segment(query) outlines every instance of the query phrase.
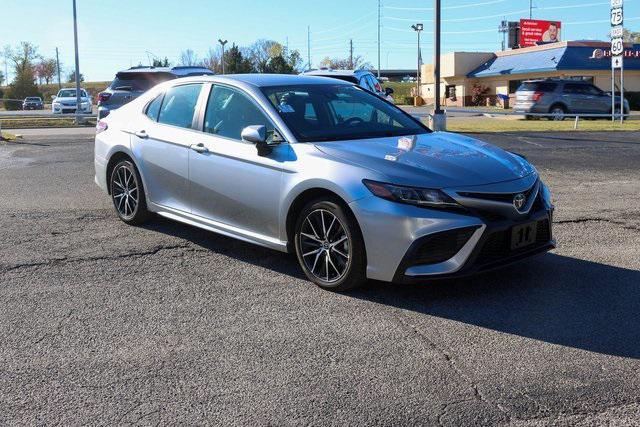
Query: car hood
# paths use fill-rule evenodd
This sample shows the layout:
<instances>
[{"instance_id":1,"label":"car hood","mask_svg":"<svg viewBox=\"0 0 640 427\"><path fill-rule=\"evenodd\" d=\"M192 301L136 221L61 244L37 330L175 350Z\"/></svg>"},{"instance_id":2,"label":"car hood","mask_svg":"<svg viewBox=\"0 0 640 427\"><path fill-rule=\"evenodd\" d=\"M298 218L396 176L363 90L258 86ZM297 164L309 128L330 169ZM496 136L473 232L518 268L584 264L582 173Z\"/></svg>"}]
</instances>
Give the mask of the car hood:
<instances>
[{"instance_id":1,"label":"car hood","mask_svg":"<svg viewBox=\"0 0 640 427\"><path fill-rule=\"evenodd\" d=\"M492 145L463 135L443 132L416 135L413 148L405 149L398 148L400 138L396 137L349 141L323 142L314 144L318 149L326 154L367 168L387 176L391 182L398 184L438 188L479 185L508 181L522 178L535 172L534 168L523 158Z\"/></svg>"}]
</instances>

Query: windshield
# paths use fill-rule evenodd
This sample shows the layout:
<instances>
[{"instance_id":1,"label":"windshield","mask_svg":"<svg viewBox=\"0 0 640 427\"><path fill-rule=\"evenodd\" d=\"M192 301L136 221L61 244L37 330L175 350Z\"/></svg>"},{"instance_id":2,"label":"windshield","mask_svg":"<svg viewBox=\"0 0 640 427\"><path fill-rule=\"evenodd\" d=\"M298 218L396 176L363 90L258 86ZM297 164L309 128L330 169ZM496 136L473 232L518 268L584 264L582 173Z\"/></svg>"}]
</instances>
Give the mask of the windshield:
<instances>
[{"instance_id":1,"label":"windshield","mask_svg":"<svg viewBox=\"0 0 640 427\"><path fill-rule=\"evenodd\" d=\"M300 142L348 140L421 134L431 132L428 128L398 108L367 92L356 86L344 85L316 84L318 85L298 85L261 88L289 128Z\"/></svg>"},{"instance_id":2,"label":"windshield","mask_svg":"<svg viewBox=\"0 0 640 427\"><path fill-rule=\"evenodd\" d=\"M68 89L66 90L62 90L58 93L58 97L76 97L76 90L74 89ZM80 91L82 97L87 97L87 94L84 89Z\"/></svg>"},{"instance_id":3,"label":"windshield","mask_svg":"<svg viewBox=\"0 0 640 427\"><path fill-rule=\"evenodd\" d=\"M27 97L26 100L29 101L39 101L42 100L38 97Z\"/></svg>"}]
</instances>

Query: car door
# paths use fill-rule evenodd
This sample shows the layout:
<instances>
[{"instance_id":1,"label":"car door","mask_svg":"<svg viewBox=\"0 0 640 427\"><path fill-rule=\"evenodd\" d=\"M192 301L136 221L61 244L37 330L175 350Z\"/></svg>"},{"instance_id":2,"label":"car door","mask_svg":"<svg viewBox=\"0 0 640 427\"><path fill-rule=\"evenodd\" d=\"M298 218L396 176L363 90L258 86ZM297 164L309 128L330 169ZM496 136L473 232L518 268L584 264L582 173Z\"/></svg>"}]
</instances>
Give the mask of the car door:
<instances>
[{"instance_id":1,"label":"car door","mask_svg":"<svg viewBox=\"0 0 640 427\"><path fill-rule=\"evenodd\" d=\"M564 87L563 99L569 108L570 112L575 113L586 113L590 112L589 107L590 107L588 95L585 91L585 85L581 83L566 83Z\"/></svg>"},{"instance_id":2,"label":"car door","mask_svg":"<svg viewBox=\"0 0 640 427\"><path fill-rule=\"evenodd\" d=\"M160 206L186 212L190 212L188 173L188 164L189 146L193 144L193 139L196 135L193 126L196 108L202 87L200 83L173 86L148 104L145 111L146 117L138 123L138 128L132 130L132 149L138 160L148 196L151 202Z\"/></svg>"},{"instance_id":3,"label":"car door","mask_svg":"<svg viewBox=\"0 0 640 427\"><path fill-rule=\"evenodd\" d=\"M273 137L275 129L271 121L251 96L237 88L217 84L213 84L210 90L203 119L202 131L194 141L195 145L189 152L189 176L192 213L228 227L240 229L244 232L255 233L263 237L275 238L279 237L279 208L281 193L281 181L283 154L289 152L288 143L275 146L271 154L263 157L259 156L255 145L241 140L241 132L244 127L252 125L266 125L268 134Z\"/></svg>"},{"instance_id":4,"label":"car door","mask_svg":"<svg viewBox=\"0 0 640 427\"><path fill-rule=\"evenodd\" d=\"M589 111L592 113L608 113L611 107L610 98L606 96L602 90L593 85L585 85L585 92L588 96Z\"/></svg>"}]
</instances>

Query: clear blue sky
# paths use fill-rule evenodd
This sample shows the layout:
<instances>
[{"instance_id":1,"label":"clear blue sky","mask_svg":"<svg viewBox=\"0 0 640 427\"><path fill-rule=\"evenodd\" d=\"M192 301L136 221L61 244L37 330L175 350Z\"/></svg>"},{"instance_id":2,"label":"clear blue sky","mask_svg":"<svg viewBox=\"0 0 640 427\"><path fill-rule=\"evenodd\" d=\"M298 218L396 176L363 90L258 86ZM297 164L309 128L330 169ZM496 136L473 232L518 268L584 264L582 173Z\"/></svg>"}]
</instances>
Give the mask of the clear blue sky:
<instances>
[{"instance_id":1,"label":"clear blue sky","mask_svg":"<svg viewBox=\"0 0 640 427\"><path fill-rule=\"evenodd\" d=\"M377 66L377 0L115 0L78 0L80 63L81 71L89 81L110 80L116 71L140 63L147 63L147 51L159 57L167 57L175 64L181 50L191 48L201 56L221 37L241 45L247 45L260 38L273 39L300 51L305 60L307 56L307 25L311 26L311 60L316 65L324 56L347 57L349 39L353 39L355 52ZM54 57L57 45L65 72L73 69L72 0L0 0L0 46L8 44L14 46L21 41L30 41L36 45L43 56ZM443 0L443 50L492 51L499 49L502 38L496 31L502 17L513 20L528 16L529 0ZM383 68L413 68L416 61L415 34L409 27L414 22L425 22L423 57L429 63L432 54L430 29L432 16L432 0L383 0L381 64ZM587 39L605 39L608 31L609 0L534 0L533 18L559 20L563 22L562 36L564 40ZM640 31L640 0L625 0L625 27L633 31Z\"/></svg>"}]
</instances>

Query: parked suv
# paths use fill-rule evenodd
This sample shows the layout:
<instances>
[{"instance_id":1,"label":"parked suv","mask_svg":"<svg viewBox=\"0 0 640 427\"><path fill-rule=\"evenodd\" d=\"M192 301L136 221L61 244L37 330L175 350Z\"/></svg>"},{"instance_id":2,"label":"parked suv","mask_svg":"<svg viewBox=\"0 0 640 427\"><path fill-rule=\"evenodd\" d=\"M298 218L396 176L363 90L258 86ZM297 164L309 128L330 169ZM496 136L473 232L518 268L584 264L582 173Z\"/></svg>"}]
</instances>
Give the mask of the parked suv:
<instances>
[{"instance_id":1,"label":"parked suv","mask_svg":"<svg viewBox=\"0 0 640 427\"><path fill-rule=\"evenodd\" d=\"M525 113L549 113L549 120L563 120L567 114L610 114L612 107L612 95L585 81L573 80L549 79L545 80L533 80L523 82L516 92L516 103L513 111ZM629 109L628 100L624 99L624 113L628 115ZM616 112L620 113L620 97L616 97ZM535 116L526 116L530 119Z\"/></svg>"},{"instance_id":2,"label":"parked suv","mask_svg":"<svg viewBox=\"0 0 640 427\"><path fill-rule=\"evenodd\" d=\"M103 118L107 116L110 111L118 108L136 98L154 86L162 82L181 77L203 75L210 75L215 74L210 70L203 67L186 66L164 67L159 67L137 66L117 73L113 82L107 89L98 95L98 117Z\"/></svg>"},{"instance_id":3,"label":"parked suv","mask_svg":"<svg viewBox=\"0 0 640 427\"><path fill-rule=\"evenodd\" d=\"M22 105L23 110L43 110L44 108L44 104L43 100L39 97L26 97L23 102Z\"/></svg>"},{"instance_id":4,"label":"parked suv","mask_svg":"<svg viewBox=\"0 0 640 427\"><path fill-rule=\"evenodd\" d=\"M394 102L392 96L394 92L392 88L383 89L379 81L372 72L365 70L337 70L325 68L321 68L321 69L308 71L302 74L308 75L334 78L353 83L376 94L390 102Z\"/></svg>"}]
</instances>

